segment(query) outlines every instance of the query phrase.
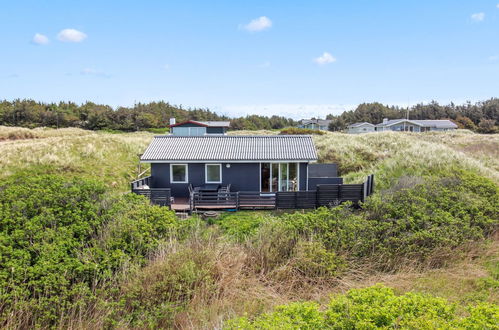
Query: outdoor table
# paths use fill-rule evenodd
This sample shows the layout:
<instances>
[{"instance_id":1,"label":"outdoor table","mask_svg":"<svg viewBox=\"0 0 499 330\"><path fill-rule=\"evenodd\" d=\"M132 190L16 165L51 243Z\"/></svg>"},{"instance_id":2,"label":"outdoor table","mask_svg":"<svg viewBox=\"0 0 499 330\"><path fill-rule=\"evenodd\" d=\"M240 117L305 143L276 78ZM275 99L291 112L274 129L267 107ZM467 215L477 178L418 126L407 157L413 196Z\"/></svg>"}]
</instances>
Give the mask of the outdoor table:
<instances>
[{"instance_id":1,"label":"outdoor table","mask_svg":"<svg viewBox=\"0 0 499 330\"><path fill-rule=\"evenodd\" d=\"M220 187L220 185L218 184L207 184L200 186L199 189L200 192L217 192Z\"/></svg>"}]
</instances>

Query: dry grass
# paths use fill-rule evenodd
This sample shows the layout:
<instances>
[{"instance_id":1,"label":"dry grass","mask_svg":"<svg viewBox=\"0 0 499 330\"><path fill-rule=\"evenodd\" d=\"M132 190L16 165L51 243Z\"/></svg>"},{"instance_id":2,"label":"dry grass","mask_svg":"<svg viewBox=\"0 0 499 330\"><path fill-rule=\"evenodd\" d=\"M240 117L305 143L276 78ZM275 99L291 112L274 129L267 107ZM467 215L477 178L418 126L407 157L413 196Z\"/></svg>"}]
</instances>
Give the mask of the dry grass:
<instances>
[{"instance_id":1,"label":"dry grass","mask_svg":"<svg viewBox=\"0 0 499 330\"><path fill-rule=\"evenodd\" d=\"M51 167L58 171L62 171L70 175L76 175L100 179L110 186L116 187L119 191L126 191L129 181L133 180L137 174L138 154L142 153L154 135L146 132L117 134L100 133L76 129L62 129L60 130L41 130L43 138L14 140L7 140L0 143L0 178L8 176L20 170L31 168Z\"/></svg>"},{"instance_id":2,"label":"dry grass","mask_svg":"<svg viewBox=\"0 0 499 330\"><path fill-rule=\"evenodd\" d=\"M481 288L481 280L491 277L491 271L486 267L486 263L497 262L499 257L499 240L495 240L488 246L477 244L456 251L456 257L450 260L447 266L436 269L408 264L391 274L373 271L372 264L354 265L343 276L329 281L311 283L293 273L275 278L272 273L262 273L254 261L264 251L256 251L248 245L227 242L217 233L204 234L197 232L186 242L171 241L158 249L148 265L142 269L131 271L118 283L111 284L119 288L119 295L113 299L126 299L127 294L132 293L134 303L161 302L175 301L185 304L180 312L172 314L165 308L163 313L165 320L158 325L165 328L172 326L176 329L220 329L226 320L243 315L251 317L272 310L275 306L297 301L313 300L326 305L332 295L342 293L354 288L368 287L380 283L393 288L397 293L413 292L426 293L445 298L462 306L480 301L499 303L499 294L492 288ZM100 304L83 311L75 312L67 316L61 324L61 328L81 329L106 327L106 319L117 312L112 305ZM195 272L206 275L190 284L189 295L181 294L178 286L171 286L170 276L190 277L188 273L179 272L188 261L197 264ZM116 326L122 329L136 328L126 316L134 311L132 307L129 311L126 307L118 319ZM147 320L146 312L138 317Z\"/></svg>"},{"instance_id":3,"label":"dry grass","mask_svg":"<svg viewBox=\"0 0 499 330\"><path fill-rule=\"evenodd\" d=\"M75 136L80 136L92 134L93 132L85 130L76 128L65 128L57 129L42 127L31 129L20 127L16 127L0 126L0 141L5 140L37 139L44 138L52 137Z\"/></svg>"},{"instance_id":4,"label":"dry grass","mask_svg":"<svg viewBox=\"0 0 499 330\"><path fill-rule=\"evenodd\" d=\"M335 162L339 164L340 171L347 181L360 182L370 173L378 173L378 182L389 184L393 179L402 175L424 175L453 168L459 168L474 171L499 183L499 158L484 156L487 152L472 152L460 149L451 141L455 139L461 145L476 145L480 143L488 144L490 148L499 150L499 135L483 135L471 133L464 131L453 132L430 133L426 134L390 132L353 135L338 133L329 133L323 136L315 136L314 141L319 151L319 157L322 162Z\"/></svg>"},{"instance_id":5,"label":"dry grass","mask_svg":"<svg viewBox=\"0 0 499 330\"><path fill-rule=\"evenodd\" d=\"M393 288L399 293L416 292L429 294L447 299L452 302L465 305L479 301L484 301L499 304L499 294L495 288L483 286L481 281L491 278L493 270L487 264L497 265L499 261L499 239L495 236L488 245L477 243L460 251L456 251L456 255L448 261L448 266L437 268L414 267L408 264L394 274L366 272L361 268L356 272L352 272L343 278L338 286L331 289L330 293L344 293L350 289L368 287L380 283Z\"/></svg>"}]
</instances>

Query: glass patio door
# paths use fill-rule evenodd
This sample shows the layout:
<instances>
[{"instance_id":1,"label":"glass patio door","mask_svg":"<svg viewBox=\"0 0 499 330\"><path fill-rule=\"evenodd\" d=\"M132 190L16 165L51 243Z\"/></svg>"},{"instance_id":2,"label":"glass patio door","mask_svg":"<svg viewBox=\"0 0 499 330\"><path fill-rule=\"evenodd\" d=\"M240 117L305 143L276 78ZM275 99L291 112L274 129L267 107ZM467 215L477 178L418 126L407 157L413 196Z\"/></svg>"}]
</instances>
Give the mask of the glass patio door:
<instances>
[{"instance_id":1,"label":"glass patio door","mask_svg":"<svg viewBox=\"0 0 499 330\"><path fill-rule=\"evenodd\" d=\"M298 163L261 163L261 191L264 192L289 191L297 191L299 186L298 184L299 180L298 175Z\"/></svg>"}]
</instances>

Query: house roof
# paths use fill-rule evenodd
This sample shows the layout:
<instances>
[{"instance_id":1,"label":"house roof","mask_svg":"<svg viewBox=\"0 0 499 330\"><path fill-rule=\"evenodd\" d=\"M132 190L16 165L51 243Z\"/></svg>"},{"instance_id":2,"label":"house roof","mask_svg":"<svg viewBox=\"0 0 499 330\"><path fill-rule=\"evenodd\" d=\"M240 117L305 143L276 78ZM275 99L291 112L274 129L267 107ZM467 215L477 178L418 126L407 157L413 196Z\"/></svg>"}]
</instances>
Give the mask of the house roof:
<instances>
[{"instance_id":1,"label":"house roof","mask_svg":"<svg viewBox=\"0 0 499 330\"><path fill-rule=\"evenodd\" d=\"M302 119L301 122L302 125L313 124L311 123L316 124L322 126L326 126L330 124L331 120L315 119Z\"/></svg>"},{"instance_id":2,"label":"house roof","mask_svg":"<svg viewBox=\"0 0 499 330\"><path fill-rule=\"evenodd\" d=\"M353 128L365 125L372 126L374 127L376 125L366 122L357 122L359 123L355 123L348 126L349 127Z\"/></svg>"},{"instance_id":3,"label":"house roof","mask_svg":"<svg viewBox=\"0 0 499 330\"><path fill-rule=\"evenodd\" d=\"M406 122L417 125L422 127L443 128L455 128L459 127L456 124L449 120L415 120L399 119L395 119L393 120L389 120L383 123L381 123L375 126L381 127L386 126L386 127L394 125L399 123Z\"/></svg>"},{"instance_id":4,"label":"house roof","mask_svg":"<svg viewBox=\"0 0 499 330\"><path fill-rule=\"evenodd\" d=\"M190 123L192 124L196 124L200 126L209 127L230 127L230 121L201 121L189 120L187 121L182 122L172 125L170 125L170 127L174 127L179 126Z\"/></svg>"},{"instance_id":5,"label":"house roof","mask_svg":"<svg viewBox=\"0 0 499 330\"><path fill-rule=\"evenodd\" d=\"M257 162L264 161L310 161L317 160L317 154L311 136L305 135L292 135L288 136L284 135L274 136L179 136L166 135L162 136L155 136L141 157L141 162L166 162L173 161L196 162L231 161Z\"/></svg>"}]
</instances>

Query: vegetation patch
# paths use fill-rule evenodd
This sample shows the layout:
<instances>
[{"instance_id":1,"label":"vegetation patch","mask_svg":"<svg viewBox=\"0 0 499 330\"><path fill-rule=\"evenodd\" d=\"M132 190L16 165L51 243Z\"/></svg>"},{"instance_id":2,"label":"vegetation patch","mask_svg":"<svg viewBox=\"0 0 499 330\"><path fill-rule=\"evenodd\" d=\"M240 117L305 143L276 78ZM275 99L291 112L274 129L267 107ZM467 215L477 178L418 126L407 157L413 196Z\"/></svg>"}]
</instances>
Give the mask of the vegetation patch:
<instances>
[{"instance_id":1,"label":"vegetation patch","mask_svg":"<svg viewBox=\"0 0 499 330\"><path fill-rule=\"evenodd\" d=\"M462 317L456 313L456 306L449 303L444 299L421 294L409 293L399 296L395 295L392 289L379 285L368 288L351 290L344 295L334 296L325 308L313 302L294 303L277 307L274 312L264 314L253 319L244 317L229 321L225 326L226 329L354 329L398 328L419 329L454 328L481 329L495 329L499 323L499 306L484 303L468 307L468 316Z\"/></svg>"},{"instance_id":2,"label":"vegetation patch","mask_svg":"<svg viewBox=\"0 0 499 330\"><path fill-rule=\"evenodd\" d=\"M69 179L56 175L39 175L33 176L28 173L21 173L2 182L0 189L0 297L2 304L1 323L5 325L16 319L27 326L54 324L66 311L81 308L94 299L98 284L115 276L126 265L143 265L147 256L162 240L175 235L180 226L175 214L165 208L150 206L144 198L130 195L116 201L107 200L105 187L101 183L91 180Z\"/></svg>"},{"instance_id":3,"label":"vegetation patch","mask_svg":"<svg viewBox=\"0 0 499 330\"><path fill-rule=\"evenodd\" d=\"M323 135L327 133L324 131L311 129L292 127L288 128L285 128L280 131L280 135Z\"/></svg>"}]
</instances>

